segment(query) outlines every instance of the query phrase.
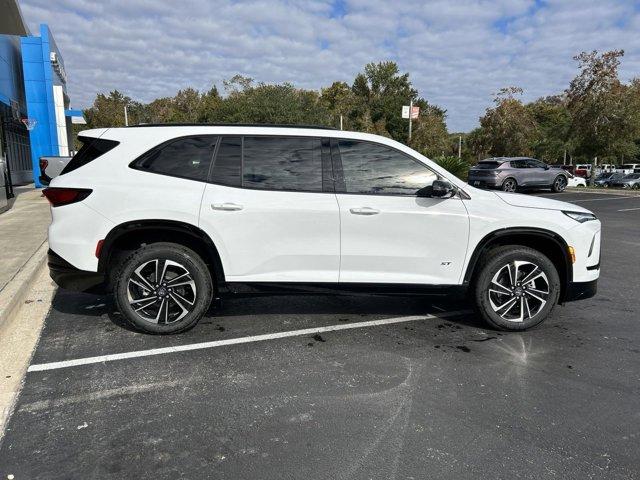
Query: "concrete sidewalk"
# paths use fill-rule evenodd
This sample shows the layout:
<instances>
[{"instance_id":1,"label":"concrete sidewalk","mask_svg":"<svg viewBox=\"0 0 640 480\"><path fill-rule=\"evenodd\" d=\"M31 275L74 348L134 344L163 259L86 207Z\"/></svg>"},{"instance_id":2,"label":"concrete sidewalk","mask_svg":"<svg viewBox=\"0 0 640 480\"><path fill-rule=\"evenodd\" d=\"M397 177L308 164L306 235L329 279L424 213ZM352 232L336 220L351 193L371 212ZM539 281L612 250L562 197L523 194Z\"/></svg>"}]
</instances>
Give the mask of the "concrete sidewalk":
<instances>
[{"instance_id":1,"label":"concrete sidewalk","mask_svg":"<svg viewBox=\"0 0 640 480\"><path fill-rule=\"evenodd\" d=\"M18 188L18 195L12 208L7 212L0 214L0 326L13 313L28 289L31 282L44 262L46 255L46 245L47 229L51 220L49 204L40 191L32 188Z\"/></svg>"}]
</instances>

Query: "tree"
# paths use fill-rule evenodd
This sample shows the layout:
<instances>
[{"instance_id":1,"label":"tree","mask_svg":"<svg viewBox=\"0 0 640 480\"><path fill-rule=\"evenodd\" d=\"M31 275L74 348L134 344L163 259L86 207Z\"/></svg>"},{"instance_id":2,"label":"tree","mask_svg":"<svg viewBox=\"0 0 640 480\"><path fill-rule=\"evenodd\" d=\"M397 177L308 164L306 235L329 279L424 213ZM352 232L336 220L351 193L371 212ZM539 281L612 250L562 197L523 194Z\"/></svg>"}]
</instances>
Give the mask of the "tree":
<instances>
[{"instance_id":1,"label":"tree","mask_svg":"<svg viewBox=\"0 0 640 480\"><path fill-rule=\"evenodd\" d=\"M426 156L432 158L450 154L450 140L445 121L446 116L443 110L429 105L423 100L418 120L414 121L411 141L410 146L419 151Z\"/></svg>"},{"instance_id":2,"label":"tree","mask_svg":"<svg viewBox=\"0 0 640 480\"><path fill-rule=\"evenodd\" d=\"M515 87L507 87L501 89L495 96L494 101L495 107L487 109L485 115L480 118L481 131L479 133L483 139L479 142L492 156L517 156L532 155L531 145L535 134L536 124L531 114L519 99L514 97L522 94L522 89Z\"/></svg>"},{"instance_id":3,"label":"tree","mask_svg":"<svg viewBox=\"0 0 640 480\"><path fill-rule=\"evenodd\" d=\"M141 105L137 102L133 102L131 98L122 94L117 90L113 90L108 95L100 94L97 95L92 107L84 110L84 116L87 123L87 128L93 128L116 127L125 126L124 110L125 106L135 115L136 110L140 110ZM130 124L135 119L130 118Z\"/></svg>"},{"instance_id":4,"label":"tree","mask_svg":"<svg viewBox=\"0 0 640 480\"><path fill-rule=\"evenodd\" d=\"M418 101L417 91L412 87L408 73L400 74L398 66L395 62L388 61L377 63L370 63L365 66L364 72L356 76L352 88L356 104L352 117L356 126L365 127L359 129L380 133L384 130L395 140L405 142L408 136L408 122L400 117L401 108L411 100Z\"/></svg>"},{"instance_id":5,"label":"tree","mask_svg":"<svg viewBox=\"0 0 640 480\"><path fill-rule=\"evenodd\" d=\"M525 106L535 121L536 127L532 140L531 149L534 156L548 163L555 163L562 162L567 154L572 151L570 138L571 126L571 116L566 104L566 98L562 96L553 96L539 99Z\"/></svg>"},{"instance_id":6,"label":"tree","mask_svg":"<svg viewBox=\"0 0 640 480\"><path fill-rule=\"evenodd\" d=\"M573 58L578 62L580 72L571 82L566 92L568 100L568 108L571 115L571 132L575 146L576 153L590 159L595 163L595 159L616 161L623 156L629 157L638 153L638 146L636 142L638 134L637 106L629 96L633 97L634 85L626 86L621 83L618 76L620 60L624 54L624 50L613 50L600 54L596 51L581 53Z\"/></svg>"}]
</instances>

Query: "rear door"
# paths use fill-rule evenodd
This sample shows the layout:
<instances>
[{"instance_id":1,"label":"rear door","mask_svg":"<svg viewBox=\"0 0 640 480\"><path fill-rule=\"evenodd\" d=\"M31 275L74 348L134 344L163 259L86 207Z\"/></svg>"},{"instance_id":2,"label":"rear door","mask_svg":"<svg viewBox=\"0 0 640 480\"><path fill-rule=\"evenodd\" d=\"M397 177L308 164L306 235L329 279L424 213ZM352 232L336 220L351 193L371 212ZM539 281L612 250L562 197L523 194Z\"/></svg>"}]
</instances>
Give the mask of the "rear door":
<instances>
[{"instance_id":1,"label":"rear door","mask_svg":"<svg viewBox=\"0 0 640 480\"><path fill-rule=\"evenodd\" d=\"M200 215L200 226L212 239L218 248L228 282L338 282L340 256L339 213L330 173L329 143L316 137L258 136L222 136L218 146L210 178L202 199Z\"/></svg>"},{"instance_id":2,"label":"rear door","mask_svg":"<svg viewBox=\"0 0 640 480\"><path fill-rule=\"evenodd\" d=\"M396 283L440 285L456 284L460 279L468 242L469 222L467 211L460 198L441 198L419 197L415 193L422 188L428 188L438 176L424 164L404 153L385 145L371 142L340 139L332 145L336 175L336 194L340 208L341 228L341 250L340 283Z\"/></svg>"}]
</instances>

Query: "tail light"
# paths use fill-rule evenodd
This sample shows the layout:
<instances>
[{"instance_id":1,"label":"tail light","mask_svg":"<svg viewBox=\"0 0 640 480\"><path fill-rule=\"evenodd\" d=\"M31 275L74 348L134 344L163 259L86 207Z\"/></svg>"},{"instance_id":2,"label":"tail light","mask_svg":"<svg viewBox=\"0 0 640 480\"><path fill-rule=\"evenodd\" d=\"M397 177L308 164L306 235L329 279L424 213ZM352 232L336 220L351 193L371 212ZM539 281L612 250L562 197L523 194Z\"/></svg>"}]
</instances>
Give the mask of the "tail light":
<instances>
[{"instance_id":1,"label":"tail light","mask_svg":"<svg viewBox=\"0 0 640 480\"><path fill-rule=\"evenodd\" d=\"M48 160L43 158L40 158L39 160L40 172L43 173L48 166Z\"/></svg>"},{"instance_id":2,"label":"tail light","mask_svg":"<svg viewBox=\"0 0 640 480\"><path fill-rule=\"evenodd\" d=\"M88 197L92 190L90 189L68 188L63 188L53 187L44 189L43 193L53 207L57 207L74 203L81 201Z\"/></svg>"}]
</instances>

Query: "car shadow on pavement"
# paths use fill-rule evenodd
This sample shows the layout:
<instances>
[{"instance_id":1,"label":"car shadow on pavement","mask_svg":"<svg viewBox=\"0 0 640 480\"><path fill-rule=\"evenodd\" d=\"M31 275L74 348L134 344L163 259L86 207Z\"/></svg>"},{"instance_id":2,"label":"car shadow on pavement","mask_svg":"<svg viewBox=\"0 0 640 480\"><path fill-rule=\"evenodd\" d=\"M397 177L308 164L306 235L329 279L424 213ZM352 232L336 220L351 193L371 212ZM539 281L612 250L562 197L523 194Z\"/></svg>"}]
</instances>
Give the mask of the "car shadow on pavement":
<instances>
[{"instance_id":1,"label":"car shadow on pavement","mask_svg":"<svg viewBox=\"0 0 640 480\"><path fill-rule=\"evenodd\" d=\"M441 296L392 295L372 294L337 295L278 295L243 297L231 297L213 302L203 321L214 319L231 321L235 318L259 317L288 316L296 317L307 315L337 316L336 321L361 321L369 318L412 316L430 314L435 316L444 315L448 321L472 327L485 328L481 320L473 312L449 317L449 312L470 311L472 307L469 301L463 297L454 298ZM122 316L116 309L112 295L96 295L58 290L52 302L52 310L76 317L78 321L86 322L87 317L108 317L111 322L117 326L132 331L136 331Z\"/></svg>"}]
</instances>

